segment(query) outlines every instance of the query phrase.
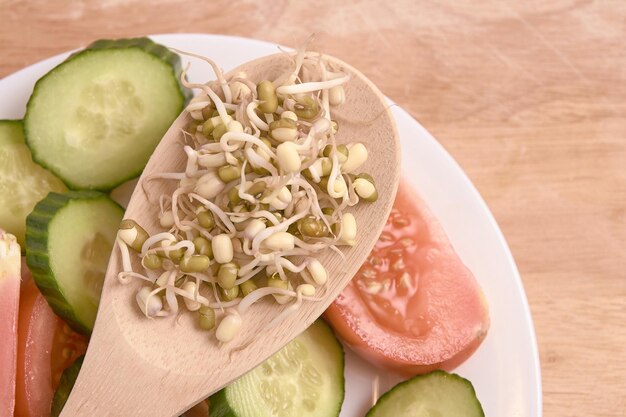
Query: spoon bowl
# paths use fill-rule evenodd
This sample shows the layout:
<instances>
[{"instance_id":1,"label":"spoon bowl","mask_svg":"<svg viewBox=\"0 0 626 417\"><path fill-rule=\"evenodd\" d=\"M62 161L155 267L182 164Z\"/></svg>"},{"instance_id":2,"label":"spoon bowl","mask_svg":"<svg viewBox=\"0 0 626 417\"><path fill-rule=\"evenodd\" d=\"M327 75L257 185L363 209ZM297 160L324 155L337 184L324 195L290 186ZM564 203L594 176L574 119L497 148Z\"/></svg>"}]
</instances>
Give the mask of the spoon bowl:
<instances>
[{"instance_id":1,"label":"spoon bowl","mask_svg":"<svg viewBox=\"0 0 626 417\"><path fill-rule=\"evenodd\" d=\"M116 277L121 268L121 257L116 249L112 253L104 281L100 304L94 330L80 374L61 416L176 416L258 365L293 339L317 319L338 295L363 263L379 236L391 210L400 177L400 144L394 121L385 98L375 86L357 70L337 59L325 56L334 65L353 75L345 87L346 102L332 111L340 127L337 137L338 143L361 142L368 148L369 157L362 170L374 176L379 194L377 202L354 206L350 210L355 216L358 228L356 245L342 248L343 256L329 250L318 258L327 269L329 279L319 301L304 302L298 310L270 330L263 331L284 307L267 300L256 303L243 317L244 325L234 340L226 344L219 344L210 332L200 330L190 314L147 320L136 305L135 296L140 283L120 284ZM158 172L184 172L186 156L182 148L183 129L192 120L187 112L183 112L170 127L148 163L131 198L125 217L136 220L151 234L162 231L158 223L158 205L153 200L161 193L171 191L175 186L162 181L145 181L146 176ZM274 78L293 67L292 58L282 53L261 58L244 64L225 75L228 80L243 70L253 82Z\"/></svg>"}]
</instances>

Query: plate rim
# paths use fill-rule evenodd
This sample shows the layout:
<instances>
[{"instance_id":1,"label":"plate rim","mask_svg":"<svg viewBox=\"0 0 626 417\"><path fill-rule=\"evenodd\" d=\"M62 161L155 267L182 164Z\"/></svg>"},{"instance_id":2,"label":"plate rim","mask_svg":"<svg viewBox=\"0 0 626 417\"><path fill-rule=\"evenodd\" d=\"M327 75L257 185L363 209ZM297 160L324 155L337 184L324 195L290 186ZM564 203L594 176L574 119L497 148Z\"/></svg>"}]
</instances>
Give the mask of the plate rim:
<instances>
[{"instance_id":1,"label":"plate rim","mask_svg":"<svg viewBox=\"0 0 626 417\"><path fill-rule=\"evenodd\" d=\"M543 413L543 400L541 366L538 346L534 323L528 300L518 268L506 239L496 220L484 199L460 165L440 142L416 119L408 112L388 97L395 119L397 113L415 126L426 139L437 149L450 165L479 206L480 210L486 215L486 219L495 235L498 244L504 251L505 261L511 273L516 292L521 298L526 329L529 339L535 390L534 391L536 402L536 416L541 417ZM177 39L181 41L192 38L201 38L213 41L224 40L230 42L240 42L246 44L256 44L265 48L269 47L290 49L273 42L239 36L207 33L154 33L145 35L159 42L168 43L163 39ZM0 92L10 87L12 81L30 71L34 71L39 67L52 67L61 59L82 47L50 56L22 68L0 79ZM2 106L0 106L0 120L5 118L2 114ZM396 120L399 129L401 124Z\"/></svg>"}]
</instances>

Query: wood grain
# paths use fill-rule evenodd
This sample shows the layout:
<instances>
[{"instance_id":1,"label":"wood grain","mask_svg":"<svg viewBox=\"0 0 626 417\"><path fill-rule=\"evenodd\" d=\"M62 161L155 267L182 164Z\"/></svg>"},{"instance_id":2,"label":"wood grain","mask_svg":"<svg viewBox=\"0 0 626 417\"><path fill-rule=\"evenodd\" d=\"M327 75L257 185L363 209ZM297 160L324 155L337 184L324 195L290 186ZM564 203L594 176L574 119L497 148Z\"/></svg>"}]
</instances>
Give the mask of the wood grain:
<instances>
[{"instance_id":1,"label":"wood grain","mask_svg":"<svg viewBox=\"0 0 626 417\"><path fill-rule=\"evenodd\" d=\"M331 1L302 2L286 1L264 2L224 0L183 5L176 0L30 1L0 0L0 77L51 55L87 44L94 39L164 32L205 32L241 35L295 46L314 31L318 34L316 47L345 60L360 69L391 97L429 129L461 164L488 203L509 242L523 278L537 330L542 365L545 416L625 416L626 404L626 255L626 29L626 3L619 0L529 0Z\"/></svg>"}]
</instances>

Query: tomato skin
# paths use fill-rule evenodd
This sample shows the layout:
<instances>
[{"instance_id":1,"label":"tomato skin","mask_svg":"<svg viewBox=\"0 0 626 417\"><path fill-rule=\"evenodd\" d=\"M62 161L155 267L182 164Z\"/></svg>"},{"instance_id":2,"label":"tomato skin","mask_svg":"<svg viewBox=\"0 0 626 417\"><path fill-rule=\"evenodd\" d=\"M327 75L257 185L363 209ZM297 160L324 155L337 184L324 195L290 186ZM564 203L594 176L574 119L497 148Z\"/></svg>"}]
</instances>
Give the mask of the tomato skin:
<instances>
[{"instance_id":1,"label":"tomato skin","mask_svg":"<svg viewBox=\"0 0 626 417\"><path fill-rule=\"evenodd\" d=\"M86 346L85 339L73 333L64 322L53 313L47 302L28 275L22 284L21 290L18 326L18 343L15 415L21 417L49 417L53 395L63 370L68 366L79 356L85 352Z\"/></svg>"},{"instance_id":2,"label":"tomato skin","mask_svg":"<svg viewBox=\"0 0 626 417\"><path fill-rule=\"evenodd\" d=\"M478 347L484 338L489 326L488 308L481 290L472 274L455 252L443 230L423 201L416 197L408 185L401 183L392 213L376 246L358 273L325 313L325 317L331 324L339 336L358 354L375 365L406 375L422 374L437 369L451 370L468 358Z\"/></svg>"}]
</instances>

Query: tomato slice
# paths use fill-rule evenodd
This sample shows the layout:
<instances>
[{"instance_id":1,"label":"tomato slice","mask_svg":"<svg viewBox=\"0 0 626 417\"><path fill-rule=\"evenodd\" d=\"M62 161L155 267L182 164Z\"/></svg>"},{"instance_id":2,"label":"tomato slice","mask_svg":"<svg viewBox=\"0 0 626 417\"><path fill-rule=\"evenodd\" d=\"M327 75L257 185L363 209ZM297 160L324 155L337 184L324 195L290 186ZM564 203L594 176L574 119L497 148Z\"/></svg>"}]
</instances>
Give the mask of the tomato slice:
<instances>
[{"instance_id":1,"label":"tomato slice","mask_svg":"<svg viewBox=\"0 0 626 417\"><path fill-rule=\"evenodd\" d=\"M325 316L340 336L359 354L376 365L408 375L428 372L437 369L449 370L457 366L473 353L485 337L489 324L488 308L481 290L473 276L457 255L440 225L427 208L407 184L402 183L389 219L377 243L367 260L347 287L326 312Z\"/></svg>"},{"instance_id":2,"label":"tomato slice","mask_svg":"<svg viewBox=\"0 0 626 417\"><path fill-rule=\"evenodd\" d=\"M13 416L14 410L17 344L17 324L20 288L20 259L19 246L15 251L0 249L4 253L0 254L0 335L1 339L0 346L0 416ZM0 240L4 232L0 229Z\"/></svg>"},{"instance_id":3,"label":"tomato slice","mask_svg":"<svg viewBox=\"0 0 626 417\"><path fill-rule=\"evenodd\" d=\"M86 351L86 340L81 336L75 333L59 318L55 315L29 276L25 276L21 289L18 328L18 344L15 415L22 417L49 417L52 398L63 371L79 356Z\"/></svg>"}]
</instances>

